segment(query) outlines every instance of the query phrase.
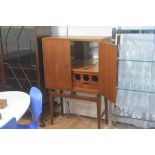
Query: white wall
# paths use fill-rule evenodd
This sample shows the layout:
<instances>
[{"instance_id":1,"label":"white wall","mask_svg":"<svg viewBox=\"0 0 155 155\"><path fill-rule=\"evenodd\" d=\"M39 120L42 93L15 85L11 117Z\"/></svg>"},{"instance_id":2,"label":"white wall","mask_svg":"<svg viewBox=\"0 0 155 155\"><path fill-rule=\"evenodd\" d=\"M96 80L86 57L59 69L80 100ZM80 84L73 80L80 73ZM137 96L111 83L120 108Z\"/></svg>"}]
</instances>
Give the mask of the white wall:
<instances>
[{"instance_id":1,"label":"white wall","mask_svg":"<svg viewBox=\"0 0 155 155\"><path fill-rule=\"evenodd\" d=\"M80 27L82 26L67 26L69 27L65 26L55 26L53 27L52 28L52 34L55 35L67 35L67 31L68 31L68 35L79 36L79 35L82 36L111 36L112 31L112 27L108 26L102 26L104 27L98 26L94 27L88 26Z\"/></svg>"},{"instance_id":2,"label":"white wall","mask_svg":"<svg viewBox=\"0 0 155 155\"><path fill-rule=\"evenodd\" d=\"M112 27L72 27L74 26L68 28L68 34L71 35L78 35L93 36L110 36L112 31Z\"/></svg>"},{"instance_id":3,"label":"white wall","mask_svg":"<svg viewBox=\"0 0 155 155\"><path fill-rule=\"evenodd\" d=\"M112 27L105 26L101 27L102 26L96 27L98 26L94 27L88 26L83 27L79 26L68 26L70 27L64 26L55 26L53 27L52 28L52 34L55 35L66 35L81 36L111 36L112 31ZM70 102L69 103L69 108L67 103L64 107L66 108L64 110L67 114L70 110L70 113L86 116L92 117L96 117L96 104L91 102L78 100L68 99L64 99L64 103ZM102 96L102 109L104 109L104 99ZM85 95L92 96L93 96L93 94L87 94ZM81 95L83 95L83 93L78 93Z\"/></svg>"}]
</instances>

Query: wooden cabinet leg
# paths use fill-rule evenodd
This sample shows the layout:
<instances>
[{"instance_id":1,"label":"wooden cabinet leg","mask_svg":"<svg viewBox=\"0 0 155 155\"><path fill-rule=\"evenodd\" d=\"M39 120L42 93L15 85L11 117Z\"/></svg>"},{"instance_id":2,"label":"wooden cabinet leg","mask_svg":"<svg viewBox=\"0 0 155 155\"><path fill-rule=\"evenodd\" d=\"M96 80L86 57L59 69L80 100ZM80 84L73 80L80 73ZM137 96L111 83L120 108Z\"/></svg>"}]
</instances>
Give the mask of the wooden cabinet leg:
<instances>
[{"instance_id":1,"label":"wooden cabinet leg","mask_svg":"<svg viewBox=\"0 0 155 155\"><path fill-rule=\"evenodd\" d=\"M97 121L98 129L100 129L101 121L101 97L98 93L97 98Z\"/></svg>"},{"instance_id":2,"label":"wooden cabinet leg","mask_svg":"<svg viewBox=\"0 0 155 155\"><path fill-rule=\"evenodd\" d=\"M51 121L51 125L53 125L53 121L54 111L54 97L49 91L49 96L50 110L50 115Z\"/></svg>"},{"instance_id":3,"label":"wooden cabinet leg","mask_svg":"<svg viewBox=\"0 0 155 155\"><path fill-rule=\"evenodd\" d=\"M112 104L109 100L108 103L108 128L110 128L111 130L112 126Z\"/></svg>"},{"instance_id":4,"label":"wooden cabinet leg","mask_svg":"<svg viewBox=\"0 0 155 155\"><path fill-rule=\"evenodd\" d=\"M104 97L105 109L105 119L107 125L108 123L108 102L107 98Z\"/></svg>"},{"instance_id":5,"label":"wooden cabinet leg","mask_svg":"<svg viewBox=\"0 0 155 155\"><path fill-rule=\"evenodd\" d=\"M64 113L63 100L63 99L64 98L60 97L61 110L61 114L63 117ZM63 93L63 90L60 90L60 93Z\"/></svg>"}]
</instances>

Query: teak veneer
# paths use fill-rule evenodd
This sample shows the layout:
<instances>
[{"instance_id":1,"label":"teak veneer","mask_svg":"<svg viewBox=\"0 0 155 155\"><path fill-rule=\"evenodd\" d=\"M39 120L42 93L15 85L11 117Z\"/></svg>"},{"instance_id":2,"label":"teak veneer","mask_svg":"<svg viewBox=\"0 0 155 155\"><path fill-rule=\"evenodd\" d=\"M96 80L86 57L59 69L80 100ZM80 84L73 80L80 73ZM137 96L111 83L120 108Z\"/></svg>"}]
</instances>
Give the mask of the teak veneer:
<instances>
[{"instance_id":1,"label":"teak veneer","mask_svg":"<svg viewBox=\"0 0 155 155\"><path fill-rule=\"evenodd\" d=\"M45 86L48 90L49 94L51 120L51 124L53 124L53 111L54 97L60 97L61 104L62 110L62 116L63 114L63 98L69 98L83 100L91 101L96 103L97 109L97 120L98 128L100 128L100 121L104 114L107 121L108 117L108 113L107 104L108 100L114 103L116 102L116 92L117 70L117 45L111 43L111 38L107 37L88 37L74 36L64 37L46 37L42 39L43 45L43 58L44 66ZM98 59L95 64L88 66L82 66L79 61L75 62L71 62L71 48L72 42L98 42ZM76 92L80 92L91 93L96 94L96 97L78 96ZM101 113L101 96L104 96L105 100L105 110ZM77 47L77 54L83 51L81 47ZM65 94L63 90L69 90L71 94Z\"/></svg>"}]
</instances>

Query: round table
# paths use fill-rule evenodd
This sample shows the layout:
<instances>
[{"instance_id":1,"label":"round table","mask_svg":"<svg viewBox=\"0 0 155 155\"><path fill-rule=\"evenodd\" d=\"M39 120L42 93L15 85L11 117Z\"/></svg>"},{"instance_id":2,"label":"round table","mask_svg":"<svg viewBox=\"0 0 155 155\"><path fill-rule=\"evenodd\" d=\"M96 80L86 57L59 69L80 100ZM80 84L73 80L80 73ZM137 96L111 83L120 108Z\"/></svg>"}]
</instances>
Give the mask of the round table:
<instances>
[{"instance_id":1,"label":"round table","mask_svg":"<svg viewBox=\"0 0 155 155\"><path fill-rule=\"evenodd\" d=\"M19 91L7 91L3 92L0 92L0 99L7 99L7 105L4 109L0 109L0 114L1 112L2 119L0 119L0 127L7 123L11 118L15 117L17 122L23 115L24 115L28 108L30 104L30 97L27 93Z\"/></svg>"}]
</instances>

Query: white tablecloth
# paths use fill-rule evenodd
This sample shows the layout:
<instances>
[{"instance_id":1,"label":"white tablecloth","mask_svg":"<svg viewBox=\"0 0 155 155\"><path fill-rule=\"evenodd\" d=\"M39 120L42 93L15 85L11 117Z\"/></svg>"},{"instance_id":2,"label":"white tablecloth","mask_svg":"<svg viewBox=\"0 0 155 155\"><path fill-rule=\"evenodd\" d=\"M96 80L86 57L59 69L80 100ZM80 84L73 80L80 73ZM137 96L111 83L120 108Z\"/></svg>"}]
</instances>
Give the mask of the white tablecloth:
<instances>
[{"instance_id":1,"label":"white tablecloth","mask_svg":"<svg viewBox=\"0 0 155 155\"><path fill-rule=\"evenodd\" d=\"M7 107L3 108L5 109L0 109L0 111L2 118L0 121L0 127L7 123L12 117L15 117L17 122L23 115L24 115L28 108L30 104L30 97L27 93L18 91L6 91L4 92L0 92L0 99L7 99Z\"/></svg>"}]
</instances>

